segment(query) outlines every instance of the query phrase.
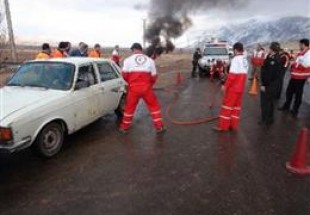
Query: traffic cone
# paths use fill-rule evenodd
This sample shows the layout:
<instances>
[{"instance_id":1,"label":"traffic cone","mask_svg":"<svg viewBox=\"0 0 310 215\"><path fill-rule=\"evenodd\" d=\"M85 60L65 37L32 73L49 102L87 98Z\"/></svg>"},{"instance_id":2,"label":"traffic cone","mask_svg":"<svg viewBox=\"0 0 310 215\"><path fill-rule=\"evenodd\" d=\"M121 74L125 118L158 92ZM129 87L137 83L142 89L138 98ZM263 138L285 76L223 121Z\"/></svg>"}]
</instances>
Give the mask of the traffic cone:
<instances>
[{"instance_id":1,"label":"traffic cone","mask_svg":"<svg viewBox=\"0 0 310 215\"><path fill-rule=\"evenodd\" d=\"M286 168L290 171L297 174L302 175L306 175L310 174L310 166L307 166L307 162L308 138L308 130L307 128L303 128L300 132L298 142L297 140L295 151L292 157L291 161L286 163Z\"/></svg>"},{"instance_id":2,"label":"traffic cone","mask_svg":"<svg viewBox=\"0 0 310 215\"><path fill-rule=\"evenodd\" d=\"M251 95L257 95L258 93L258 89L259 91L258 86L259 88L258 84L258 81L255 77L254 79L251 86L249 93Z\"/></svg>"},{"instance_id":3,"label":"traffic cone","mask_svg":"<svg viewBox=\"0 0 310 215\"><path fill-rule=\"evenodd\" d=\"M179 85L182 83L182 77L181 72L178 72L176 76L176 84Z\"/></svg>"}]
</instances>

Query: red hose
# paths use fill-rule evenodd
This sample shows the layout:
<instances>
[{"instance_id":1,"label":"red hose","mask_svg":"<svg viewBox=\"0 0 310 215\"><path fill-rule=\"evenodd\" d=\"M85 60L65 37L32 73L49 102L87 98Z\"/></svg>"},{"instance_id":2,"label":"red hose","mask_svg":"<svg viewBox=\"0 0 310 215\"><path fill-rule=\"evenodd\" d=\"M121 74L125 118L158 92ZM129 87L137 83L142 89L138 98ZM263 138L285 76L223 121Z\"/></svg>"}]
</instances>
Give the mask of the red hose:
<instances>
[{"instance_id":1,"label":"red hose","mask_svg":"<svg viewBox=\"0 0 310 215\"><path fill-rule=\"evenodd\" d=\"M214 121L218 119L218 115L217 117L207 117L196 119L189 121L181 121L174 119L171 115L172 108L173 108L177 101L179 96L178 91L177 91L173 89L175 87L171 86L163 90L168 93L174 93L174 97L172 101L168 104L168 106L166 110L166 113L168 121L176 125L185 126L197 125L199 124L208 123ZM214 95L212 98L211 104L209 106L210 109L212 109L216 101L217 93L213 93L212 95Z\"/></svg>"}]
</instances>

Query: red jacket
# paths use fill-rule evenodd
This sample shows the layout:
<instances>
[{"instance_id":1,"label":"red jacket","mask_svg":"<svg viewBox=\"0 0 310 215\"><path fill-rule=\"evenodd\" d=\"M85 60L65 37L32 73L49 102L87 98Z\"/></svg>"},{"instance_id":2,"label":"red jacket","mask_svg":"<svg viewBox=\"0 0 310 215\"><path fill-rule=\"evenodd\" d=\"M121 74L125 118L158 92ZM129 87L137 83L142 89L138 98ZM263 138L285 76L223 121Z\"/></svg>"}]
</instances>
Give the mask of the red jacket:
<instances>
[{"instance_id":1,"label":"red jacket","mask_svg":"<svg viewBox=\"0 0 310 215\"><path fill-rule=\"evenodd\" d=\"M122 72L124 80L127 82L129 87L150 87L154 85L156 81L157 77L157 73L154 61L150 58L147 56L143 54L135 54L125 59Z\"/></svg>"},{"instance_id":2,"label":"red jacket","mask_svg":"<svg viewBox=\"0 0 310 215\"><path fill-rule=\"evenodd\" d=\"M310 49L308 49L298 54L296 59L293 63L291 67L291 79L295 79L304 80L309 78L310 76Z\"/></svg>"},{"instance_id":3,"label":"red jacket","mask_svg":"<svg viewBox=\"0 0 310 215\"><path fill-rule=\"evenodd\" d=\"M248 63L244 55L237 55L232 59L230 69L225 85L226 90L228 91L230 90L237 93L243 93L244 91L246 81L247 77Z\"/></svg>"},{"instance_id":4,"label":"red jacket","mask_svg":"<svg viewBox=\"0 0 310 215\"><path fill-rule=\"evenodd\" d=\"M264 50L260 50L260 51L255 50L252 57L251 62L252 60L252 65L255 66L262 66L264 62L266 55Z\"/></svg>"}]
</instances>

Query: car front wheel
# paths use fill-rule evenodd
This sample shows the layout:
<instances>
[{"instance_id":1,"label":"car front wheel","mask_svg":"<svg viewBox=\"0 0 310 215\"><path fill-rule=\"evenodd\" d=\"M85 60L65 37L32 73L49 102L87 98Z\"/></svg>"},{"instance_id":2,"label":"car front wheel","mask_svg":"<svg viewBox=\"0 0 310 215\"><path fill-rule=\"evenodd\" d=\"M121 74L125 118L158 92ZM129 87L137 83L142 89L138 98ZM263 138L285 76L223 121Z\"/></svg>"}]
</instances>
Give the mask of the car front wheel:
<instances>
[{"instance_id":1,"label":"car front wheel","mask_svg":"<svg viewBox=\"0 0 310 215\"><path fill-rule=\"evenodd\" d=\"M46 158L50 158L56 155L61 149L63 144L64 138L64 130L61 124L54 122L51 123L45 126L39 134L36 140L33 145L33 148L36 153L42 157Z\"/></svg>"},{"instance_id":2,"label":"car front wheel","mask_svg":"<svg viewBox=\"0 0 310 215\"><path fill-rule=\"evenodd\" d=\"M116 110L115 111L116 116L120 119L121 118L123 117L124 110L126 98L126 94L124 94L121 98L118 106Z\"/></svg>"}]
</instances>

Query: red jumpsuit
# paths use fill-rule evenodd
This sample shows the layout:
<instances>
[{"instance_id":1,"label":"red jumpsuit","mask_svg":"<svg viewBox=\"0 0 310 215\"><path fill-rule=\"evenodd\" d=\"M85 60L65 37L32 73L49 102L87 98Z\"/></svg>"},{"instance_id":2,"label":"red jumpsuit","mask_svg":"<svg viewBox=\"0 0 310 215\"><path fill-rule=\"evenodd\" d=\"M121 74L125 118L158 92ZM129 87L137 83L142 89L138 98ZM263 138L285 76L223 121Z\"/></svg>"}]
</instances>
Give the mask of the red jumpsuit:
<instances>
[{"instance_id":1,"label":"red jumpsuit","mask_svg":"<svg viewBox=\"0 0 310 215\"><path fill-rule=\"evenodd\" d=\"M153 86L155 83L157 78L157 74L155 65L154 61L150 58L143 54L135 54L127 58L124 62L123 71L123 75L124 79L128 84L128 93L126 99L124 114L120 128L126 130L128 130L131 126L135 111L140 99L142 99L147 106L150 112L153 122L155 128L160 129L164 127L161 114L160 105L153 90Z\"/></svg>"},{"instance_id":2,"label":"red jumpsuit","mask_svg":"<svg viewBox=\"0 0 310 215\"><path fill-rule=\"evenodd\" d=\"M244 55L236 55L232 60L230 69L225 86L225 93L223 102L222 107L220 113L218 126L221 130L226 131L230 129L238 130L240 118L241 111L242 99L246 81L248 68L248 63Z\"/></svg>"},{"instance_id":3,"label":"red jumpsuit","mask_svg":"<svg viewBox=\"0 0 310 215\"><path fill-rule=\"evenodd\" d=\"M214 80L214 76L217 72L219 75L219 79L222 79L224 77L225 73L225 65L223 61L218 61L215 63L216 64L212 66L210 76L210 80L212 81Z\"/></svg>"},{"instance_id":4,"label":"red jumpsuit","mask_svg":"<svg viewBox=\"0 0 310 215\"><path fill-rule=\"evenodd\" d=\"M112 61L114 61L119 67L120 65L121 58L118 51L117 50L113 50L112 55L112 59L111 57Z\"/></svg>"}]
</instances>

